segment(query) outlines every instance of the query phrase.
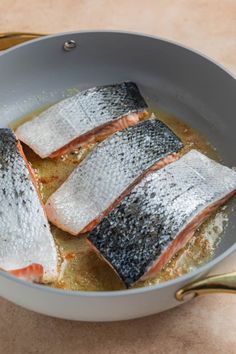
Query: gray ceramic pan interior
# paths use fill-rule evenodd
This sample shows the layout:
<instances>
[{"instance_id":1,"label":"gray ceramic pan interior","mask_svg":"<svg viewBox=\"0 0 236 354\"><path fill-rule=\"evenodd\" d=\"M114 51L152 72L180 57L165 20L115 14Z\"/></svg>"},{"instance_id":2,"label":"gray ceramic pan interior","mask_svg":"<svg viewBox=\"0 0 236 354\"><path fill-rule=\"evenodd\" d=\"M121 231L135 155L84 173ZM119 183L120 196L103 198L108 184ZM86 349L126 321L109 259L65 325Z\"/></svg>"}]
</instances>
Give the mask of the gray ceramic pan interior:
<instances>
[{"instance_id":1,"label":"gray ceramic pan interior","mask_svg":"<svg viewBox=\"0 0 236 354\"><path fill-rule=\"evenodd\" d=\"M68 89L77 87L86 88L90 86L119 82L125 80L131 80L136 82L150 105L154 106L158 104L170 112L180 117L189 124L200 131L217 149L224 163L230 166L236 166L235 152L236 148L236 119L235 112L236 82L234 78L220 67L207 59L187 49L159 39L135 34L110 32L85 32L52 36L34 41L9 50L0 56L0 126L5 126L9 122L45 104L54 102L68 94ZM231 211L229 225L220 244L217 249L215 257L227 250L235 244L235 219L236 211ZM71 39L76 40L77 46L72 52L64 52L63 47L64 42ZM235 199L231 206L235 206Z\"/></svg>"}]
</instances>

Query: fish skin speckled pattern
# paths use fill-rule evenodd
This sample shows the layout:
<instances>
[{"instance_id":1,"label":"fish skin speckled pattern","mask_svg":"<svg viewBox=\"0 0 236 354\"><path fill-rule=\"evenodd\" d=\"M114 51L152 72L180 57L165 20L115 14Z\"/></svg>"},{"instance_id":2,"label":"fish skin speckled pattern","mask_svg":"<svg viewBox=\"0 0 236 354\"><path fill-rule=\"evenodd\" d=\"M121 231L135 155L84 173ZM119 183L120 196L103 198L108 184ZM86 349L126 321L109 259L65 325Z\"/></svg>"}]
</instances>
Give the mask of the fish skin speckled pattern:
<instances>
[{"instance_id":1,"label":"fish skin speckled pattern","mask_svg":"<svg viewBox=\"0 0 236 354\"><path fill-rule=\"evenodd\" d=\"M124 82L119 84L96 87L83 91L71 97L65 99L54 105L29 122L24 123L16 131L17 137L23 142L31 147L40 157L44 158L49 156L75 139L86 134L103 125L116 120L132 112L140 112L147 108L147 105L140 93L138 88L135 83L129 82Z\"/></svg>"},{"instance_id":2,"label":"fish skin speckled pattern","mask_svg":"<svg viewBox=\"0 0 236 354\"><path fill-rule=\"evenodd\" d=\"M192 150L178 160L157 171L150 174L142 180L106 218L90 233L88 240L96 247L98 252L108 261L128 287L144 276L155 264L157 260L191 221L208 207L229 196L236 191L236 172L208 158L196 150Z\"/></svg>"},{"instance_id":3,"label":"fish skin speckled pattern","mask_svg":"<svg viewBox=\"0 0 236 354\"><path fill-rule=\"evenodd\" d=\"M126 189L155 164L168 157L179 152L183 145L179 138L163 123L157 119L153 118L140 123L117 133L112 136L98 145L76 169L72 173L62 186L48 199L46 206L47 215L50 221L65 230L75 235L83 231L86 226L94 220L101 216L120 196Z\"/></svg>"},{"instance_id":4,"label":"fish skin speckled pattern","mask_svg":"<svg viewBox=\"0 0 236 354\"><path fill-rule=\"evenodd\" d=\"M57 251L46 216L31 178L30 173L22 156L19 149L19 143L14 134L10 129L0 129L0 268L8 271L20 269L36 264L43 266L43 282L50 282L56 280L58 272L57 255Z\"/></svg>"}]
</instances>

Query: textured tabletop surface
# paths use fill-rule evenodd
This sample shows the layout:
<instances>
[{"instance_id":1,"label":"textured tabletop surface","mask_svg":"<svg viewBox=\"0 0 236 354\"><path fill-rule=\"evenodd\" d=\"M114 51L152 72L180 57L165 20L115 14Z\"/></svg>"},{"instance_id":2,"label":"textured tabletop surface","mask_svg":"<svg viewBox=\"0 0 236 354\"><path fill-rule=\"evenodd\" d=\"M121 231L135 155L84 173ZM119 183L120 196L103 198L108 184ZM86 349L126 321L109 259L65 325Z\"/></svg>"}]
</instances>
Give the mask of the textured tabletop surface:
<instances>
[{"instance_id":1,"label":"textured tabletop surface","mask_svg":"<svg viewBox=\"0 0 236 354\"><path fill-rule=\"evenodd\" d=\"M0 354L31 353L39 354L44 353L104 353L168 353L181 354L236 353L236 295L213 295L196 299L179 307L157 315L132 321L109 323L85 323L60 320L33 313L18 307L0 298ZM15 31L29 31L51 33L66 31L88 29L118 29L142 32L156 35L185 44L202 52L221 63L232 72L236 73L236 0L79 0L0 0L0 32ZM236 259L234 254L218 268L218 272L236 270Z\"/></svg>"}]
</instances>

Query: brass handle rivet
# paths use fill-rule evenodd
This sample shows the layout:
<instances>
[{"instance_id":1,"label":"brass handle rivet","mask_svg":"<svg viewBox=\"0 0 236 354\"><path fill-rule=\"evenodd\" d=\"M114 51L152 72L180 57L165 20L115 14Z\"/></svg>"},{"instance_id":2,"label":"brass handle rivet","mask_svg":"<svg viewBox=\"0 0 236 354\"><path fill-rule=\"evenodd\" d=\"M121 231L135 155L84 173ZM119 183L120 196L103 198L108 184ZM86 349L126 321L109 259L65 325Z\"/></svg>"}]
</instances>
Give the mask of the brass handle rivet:
<instances>
[{"instance_id":1,"label":"brass handle rivet","mask_svg":"<svg viewBox=\"0 0 236 354\"><path fill-rule=\"evenodd\" d=\"M71 51L76 48L76 42L73 40L69 40L65 42L63 46L63 49L68 52Z\"/></svg>"}]
</instances>

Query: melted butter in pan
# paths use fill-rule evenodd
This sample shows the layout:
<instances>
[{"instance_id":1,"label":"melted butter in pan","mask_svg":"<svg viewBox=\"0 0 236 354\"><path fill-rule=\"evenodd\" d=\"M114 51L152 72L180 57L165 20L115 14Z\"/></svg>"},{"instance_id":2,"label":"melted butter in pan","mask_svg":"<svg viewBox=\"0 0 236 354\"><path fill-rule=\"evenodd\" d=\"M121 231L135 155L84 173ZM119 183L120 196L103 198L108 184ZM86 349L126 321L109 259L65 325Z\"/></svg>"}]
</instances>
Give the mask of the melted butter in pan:
<instances>
[{"instance_id":1,"label":"melted butter in pan","mask_svg":"<svg viewBox=\"0 0 236 354\"><path fill-rule=\"evenodd\" d=\"M124 289L123 283L106 262L96 254L86 241L86 236L74 237L52 225L51 229L59 250L62 262L61 273L58 281L50 286L71 290L96 291L104 291ZM224 210L220 210L201 226L189 243L175 255L162 271L156 275L153 279L137 283L135 287L147 286L175 278L195 269L210 259L213 255L215 246L219 240L224 226L227 221L227 216ZM97 144L93 143L85 147L81 147L73 152L56 159L42 159L34 153L31 149L24 145L23 146L26 156L35 171L38 186L44 204L48 198L67 178L73 170ZM182 153L185 153L192 149L197 149L211 158L220 160L215 150L205 138L200 134L178 118L164 111L159 109L150 111L171 128L182 140L185 146ZM10 126L15 129L24 122L30 120L48 107L47 106L24 117Z\"/></svg>"}]
</instances>

